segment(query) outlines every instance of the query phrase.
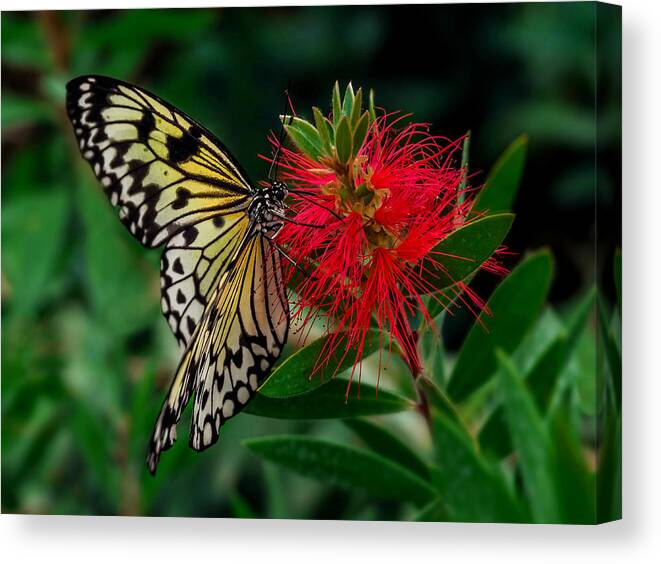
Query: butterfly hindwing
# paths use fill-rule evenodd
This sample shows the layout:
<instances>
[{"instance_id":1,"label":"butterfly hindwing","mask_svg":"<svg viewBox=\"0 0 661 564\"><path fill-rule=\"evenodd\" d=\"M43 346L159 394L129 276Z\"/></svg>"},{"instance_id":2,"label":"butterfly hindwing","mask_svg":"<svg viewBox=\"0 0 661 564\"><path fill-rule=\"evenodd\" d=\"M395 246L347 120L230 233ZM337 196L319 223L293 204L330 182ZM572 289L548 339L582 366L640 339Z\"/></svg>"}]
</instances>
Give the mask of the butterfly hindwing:
<instances>
[{"instance_id":1,"label":"butterfly hindwing","mask_svg":"<svg viewBox=\"0 0 661 564\"><path fill-rule=\"evenodd\" d=\"M212 308L208 319L200 329L209 331L208 347L204 348L198 362L200 376L196 386L196 394L189 445L196 450L206 449L217 441L219 428L228 419L239 413L251 398L270 372L285 345L289 324L288 305L280 265L280 255L267 240L260 236L255 236L245 254L237 263L234 280L225 288ZM226 311L234 311L233 317L227 316Z\"/></svg>"},{"instance_id":2,"label":"butterfly hindwing","mask_svg":"<svg viewBox=\"0 0 661 564\"><path fill-rule=\"evenodd\" d=\"M169 393L156 423L149 450L148 465L154 473L161 452L170 447L176 439L176 425L186 404L194 391L195 401L189 446L197 450L202 450L217 442L219 428L227 420L240 412L269 373L284 347L289 327L288 305L280 264L279 252L262 235L256 234L247 239L211 296L193 337L184 353Z\"/></svg>"},{"instance_id":3,"label":"butterfly hindwing","mask_svg":"<svg viewBox=\"0 0 661 564\"><path fill-rule=\"evenodd\" d=\"M193 334L211 293L218 283L246 233L249 221L247 215L242 211L222 216L218 216L188 227L170 239L163 251L161 259L161 300L162 310L173 332L182 347L186 345Z\"/></svg>"},{"instance_id":4,"label":"butterfly hindwing","mask_svg":"<svg viewBox=\"0 0 661 564\"><path fill-rule=\"evenodd\" d=\"M67 108L81 152L102 184L111 202L119 211L120 218L134 236L148 247L159 246L175 233L205 219L234 210L245 210L251 198L251 184L245 173L223 145L202 126L160 98L138 87L102 76L82 76L67 84Z\"/></svg>"}]
</instances>

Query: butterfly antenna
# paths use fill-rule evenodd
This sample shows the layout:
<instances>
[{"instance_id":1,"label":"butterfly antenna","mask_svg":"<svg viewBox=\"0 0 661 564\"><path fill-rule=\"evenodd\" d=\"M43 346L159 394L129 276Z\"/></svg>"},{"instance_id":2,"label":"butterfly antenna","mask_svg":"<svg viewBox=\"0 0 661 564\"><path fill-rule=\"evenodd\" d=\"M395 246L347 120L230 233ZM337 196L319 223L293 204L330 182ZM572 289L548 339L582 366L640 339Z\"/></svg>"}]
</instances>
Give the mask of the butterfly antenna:
<instances>
[{"instance_id":1,"label":"butterfly antenna","mask_svg":"<svg viewBox=\"0 0 661 564\"><path fill-rule=\"evenodd\" d=\"M295 194L305 200L325 210L339 220L344 222L344 218L338 214L332 209L328 207L321 204L305 194L304 192L289 188L289 192Z\"/></svg>"},{"instance_id":2,"label":"butterfly antenna","mask_svg":"<svg viewBox=\"0 0 661 564\"><path fill-rule=\"evenodd\" d=\"M278 141L275 153L271 163L267 180L272 181L276 179L279 171L279 159L282 145L284 141L286 133L285 126L285 119L287 116L287 111L290 107L292 111L289 117L289 121L287 125L291 124L293 117L293 109L289 94L291 87L291 81L289 81L287 88L285 91L285 106L282 115L280 130L278 136ZM275 167L275 174L273 171Z\"/></svg>"},{"instance_id":3,"label":"butterfly antenna","mask_svg":"<svg viewBox=\"0 0 661 564\"><path fill-rule=\"evenodd\" d=\"M282 256L284 258L289 262L300 272L306 277L315 280L319 280L316 276L308 271L302 266L295 261L283 248L282 246L278 244L271 240L272 243Z\"/></svg>"},{"instance_id":4,"label":"butterfly antenna","mask_svg":"<svg viewBox=\"0 0 661 564\"><path fill-rule=\"evenodd\" d=\"M302 222L296 220L286 216L287 215L280 214L274 211L270 212L276 217L285 221L292 224L301 226L305 227L316 228L321 228L325 227L325 225ZM292 210L294 208L284 205L285 209Z\"/></svg>"},{"instance_id":5,"label":"butterfly antenna","mask_svg":"<svg viewBox=\"0 0 661 564\"><path fill-rule=\"evenodd\" d=\"M283 144L286 132L285 127L285 120L287 116L287 112L289 109L289 120L287 125L292 123L295 112L290 96L291 84L291 79L285 91L285 108L282 115L281 127L278 138L278 143L275 154L271 163L268 178L271 181L277 178L279 170L279 158L282 144ZM307 196L301 191L295 190L290 187L288 192L299 195L301 198L327 211L339 220L343 222L344 218L331 209L317 202L313 199ZM272 173L275 167L275 174Z\"/></svg>"}]
</instances>

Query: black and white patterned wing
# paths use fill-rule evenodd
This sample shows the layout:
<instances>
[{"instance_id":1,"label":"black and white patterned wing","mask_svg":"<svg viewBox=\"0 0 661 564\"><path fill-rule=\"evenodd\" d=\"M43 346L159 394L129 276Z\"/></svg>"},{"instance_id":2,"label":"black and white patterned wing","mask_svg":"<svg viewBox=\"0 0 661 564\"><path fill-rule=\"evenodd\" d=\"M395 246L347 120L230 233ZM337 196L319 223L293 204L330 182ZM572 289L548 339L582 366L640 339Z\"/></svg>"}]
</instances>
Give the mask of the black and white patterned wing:
<instances>
[{"instance_id":1,"label":"black and white patterned wing","mask_svg":"<svg viewBox=\"0 0 661 564\"><path fill-rule=\"evenodd\" d=\"M189 445L196 450L206 449L217 441L219 430L223 423L241 411L270 372L285 344L289 326L289 313L285 286L282 276L279 252L262 235L254 234L240 249L211 296L193 336L182 358L168 396L157 419L149 449L147 462L151 472L155 472L161 452L171 447L176 439L176 425L186 404L194 391L195 399Z\"/></svg>"},{"instance_id":2,"label":"black and white patterned wing","mask_svg":"<svg viewBox=\"0 0 661 564\"><path fill-rule=\"evenodd\" d=\"M111 78L99 76L81 76L67 84L67 109L82 155L90 164L112 204L118 209L120 218L132 234L145 246L156 247L184 228L216 215L246 209L252 196L251 184L246 174L222 143L202 126L167 102L141 88Z\"/></svg>"},{"instance_id":3,"label":"black and white patterned wing","mask_svg":"<svg viewBox=\"0 0 661 564\"><path fill-rule=\"evenodd\" d=\"M181 347L185 347L192 336L211 294L219 282L246 233L249 222L248 217L243 211L212 218L188 227L171 238L163 250L161 261L161 308Z\"/></svg>"}]
</instances>

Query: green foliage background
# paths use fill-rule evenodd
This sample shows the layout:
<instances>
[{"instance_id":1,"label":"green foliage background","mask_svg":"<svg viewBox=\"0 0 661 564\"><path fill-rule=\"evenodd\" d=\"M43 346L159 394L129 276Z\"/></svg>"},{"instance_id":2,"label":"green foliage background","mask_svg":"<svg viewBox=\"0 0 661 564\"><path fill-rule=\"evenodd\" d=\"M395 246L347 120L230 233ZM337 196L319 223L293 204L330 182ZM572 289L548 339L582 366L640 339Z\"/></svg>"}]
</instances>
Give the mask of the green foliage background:
<instances>
[{"instance_id":1,"label":"green foliage background","mask_svg":"<svg viewBox=\"0 0 661 564\"><path fill-rule=\"evenodd\" d=\"M619 11L589 3L194 10L145 10L110 12L3 13L2 20L2 510L21 513L566 522L591 522L616 518L620 515L620 321L621 303L620 212ZM434 416L430 429L411 407L413 396L404 365L394 357L384 374L375 398L374 356L366 361L360 397L343 404L344 383L334 382L292 397L284 384L224 427L219 445L199 456L182 440L164 456L155 479L143 465L147 439L178 357L176 344L159 312L158 253L143 250L123 229L78 153L63 108L64 85L71 77L86 73L106 74L146 86L204 123L224 140L255 179L267 173L257 154L267 152L266 131L277 126L284 86L291 80L297 110L330 105L329 90L336 80L375 89L379 106L413 112L418 120L432 122L434 132L455 139L471 128L470 166L476 186L487 181L477 205L491 212L513 210L517 216L505 243L516 253L506 260L513 273L503 280L479 273L471 286L488 301L493 316L482 316L487 332L463 308L438 318L443 338L425 332L420 338ZM300 372L314 348L288 362ZM284 362L279 372L297 387Z\"/></svg>"}]
</instances>

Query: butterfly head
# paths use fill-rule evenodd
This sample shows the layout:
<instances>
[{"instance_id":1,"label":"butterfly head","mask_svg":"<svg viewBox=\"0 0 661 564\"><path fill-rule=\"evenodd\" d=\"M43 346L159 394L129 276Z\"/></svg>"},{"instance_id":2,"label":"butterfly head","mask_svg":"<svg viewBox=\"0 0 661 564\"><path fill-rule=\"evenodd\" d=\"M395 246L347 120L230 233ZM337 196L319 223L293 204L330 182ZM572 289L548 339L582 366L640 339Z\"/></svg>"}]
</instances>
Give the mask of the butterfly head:
<instances>
[{"instance_id":1,"label":"butterfly head","mask_svg":"<svg viewBox=\"0 0 661 564\"><path fill-rule=\"evenodd\" d=\"M273 180L270 185L270 189L271 193L275 199L279 202L283 202L288 194L288 189L287 184L279 180Z\"/></svg>"}]
</instances>

